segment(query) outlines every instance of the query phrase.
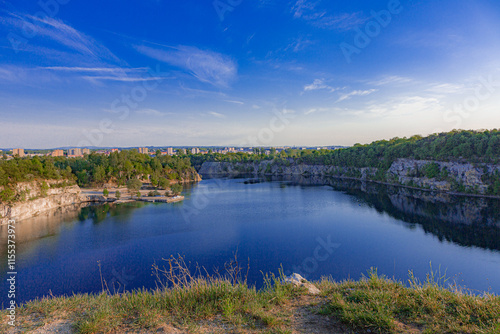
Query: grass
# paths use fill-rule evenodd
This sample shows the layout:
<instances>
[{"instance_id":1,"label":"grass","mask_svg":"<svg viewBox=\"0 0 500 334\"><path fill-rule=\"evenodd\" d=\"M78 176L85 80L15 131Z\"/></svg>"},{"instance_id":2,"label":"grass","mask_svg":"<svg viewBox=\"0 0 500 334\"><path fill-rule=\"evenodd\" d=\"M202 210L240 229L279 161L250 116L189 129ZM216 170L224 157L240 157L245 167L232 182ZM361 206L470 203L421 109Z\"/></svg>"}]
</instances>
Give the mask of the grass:
<instances>
[{"instance_id":1,"label":"grass","mask_svg":"<svg viewBox=\"0 0 500 334\"><path fill-rule=\"evenodd\" d=\"M118 333L127 330L149 330L153 332L166 324L191 332L215 332L214 327L225 333L227 328L236 333L294 333L294 323L290 319L299 306L306 308L313 314L331 322L336 331L363 333L500 333L500 297L487 294L479 297L456 289L445 289L440 277L436 280L433 272L423 284L410 275L409 285L379 276L373 269L368 276L356 281L338 282L325 278L315 284L322 291L319 297L306 297L306 291L282 282L283 276L264 275L264 289L258 290L247 285L241 274L241 270L233 263L225 275L192 275L181 257L169 259L167 267L153 267L158 279L158 288L153 291L140 290L113 295L107 290L97 295L83 294L65 297L50 297L29 302L18 309L19 328L25 330L50 323L52 319L70 319L77 333ZM6 331L8 326L1 324L0 332ZM1 311L0 315L5 319L7 312Z\"/></svg>"},{"instance_id":2,"label":"grass","mask_svg":"<svg viewBox=\"0 0 500 334\"><path fill-rule=\"evenodd\" d=\"M356 329L369 329L373 332L380 333L394 333L412 330L417 333L500 333L500 297L488 294L481 296L472 295L457 288L444 288L439 279L435 280L435 276L432 272L424 283L420 283L410 272L409 287L400 282L378 276L376 270L371 270L368 276L357 282L349 281L338 283L323 279L319 284L327 301L319 312L323 314L337 317L343 322Z\"/></svg>"}]
</instances>

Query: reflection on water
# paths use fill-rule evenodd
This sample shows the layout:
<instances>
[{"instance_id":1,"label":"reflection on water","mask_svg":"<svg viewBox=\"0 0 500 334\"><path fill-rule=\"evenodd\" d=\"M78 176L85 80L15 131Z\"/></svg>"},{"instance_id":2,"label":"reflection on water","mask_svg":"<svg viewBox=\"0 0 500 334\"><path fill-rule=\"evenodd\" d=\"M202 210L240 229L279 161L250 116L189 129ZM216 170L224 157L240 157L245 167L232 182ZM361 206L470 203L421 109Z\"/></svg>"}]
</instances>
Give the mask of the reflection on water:
<instances>
[{"instance_id":1,"label":"reflection on water","mask_svg":"<svg viewBox=\"0 0 500 334\"><path fill-rule=\"evenodd\" d=\"M83 207L78 214L78 220L83 221L91 219L95 225L103 221L110 216L112 217L117 216L121 216L125 219L131 217L133 210L144 207L148 203L144 202L130 202L118 205L112 204L107 203L103 205L94 205Z\"/></svg>"},{"instance_id":2,"label":"reflection on water","mask_svg":"<svg viewBox=\"0 0 500 334\"><path fill-rule=\"evenodd\" d=\"M406 223L405 227L414 228L416 224L421 225L425 232L434 234L441 240L446 240L462 246L471 246L494 250L500 250L500 203L498 199L452 195L444 193L405 188L355 180L324 177L282 176L269 176L261 179L261 181L279 181L295 185L309 186L326 185L330 186L335 190L355 196L380 213L386 213L393 217Z\"/></svg>"}]
</instances>

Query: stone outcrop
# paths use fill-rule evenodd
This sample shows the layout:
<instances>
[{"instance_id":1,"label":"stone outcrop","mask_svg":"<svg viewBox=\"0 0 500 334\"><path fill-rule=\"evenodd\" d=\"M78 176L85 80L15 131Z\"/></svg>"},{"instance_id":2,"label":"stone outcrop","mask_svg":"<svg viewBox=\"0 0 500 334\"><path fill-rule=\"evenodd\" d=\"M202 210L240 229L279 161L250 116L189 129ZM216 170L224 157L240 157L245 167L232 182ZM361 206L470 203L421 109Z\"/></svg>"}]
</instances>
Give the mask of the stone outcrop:
<instances>
[{"instance_id":1,"label":"stone outcrop","mask_svg":"<svg viewBox=\"0 0 500 334\"><path fill-rule=\"evenodd\" d=\"M0 223L5 224L10 219L20 220L36 216L46 211L60 207L75 204L81 203L80 193L80 189L77 185L65 186L59 186L58 181L45 181L49 189L43 189L42 184L38 182L27 182L19 183L16 187L16 193L24 193L26 198L22 201L12 204L8 204L0 203Z\"/></svg>"},{"instance_id":2,"label":"stone outcrop","mask_svg":"<svg viewBox=\"0 0 500 334\"><path fill-rule=\"evenodd\" d=\"M321 292L316 286L309 282L299 274L295 273L283 279L285 283L289 283L297 287L305 287L307 290L309 294L315 295L319 295Z\"/></svg>"},{"instance_id":3,"label":"stone outcrop","mask_svg":"<svg viewBox=\"0 0 500 334\"><path fill-rule=\"evenodd\" d=\"M219 176L234 176L243 174L285 176L328 176L344 178L352 178L362 180L376 180L391 184L410 186L425 189L441 191L453 191L455 186L461 186L463 190L485 195L489 185L483 182L483 176L492 175L500 172L500 165L444 162L421 160L399 159L394 162L383 176L382 180L376 178L378 168L366 167L362 168L333 166L329 165L310 165L298 163L291 159L285 161L277 163L271 160L250 163L216 162L204 162L199 171L200 174ZM425 167L430 164L436 164L439 171L439 176L430 178L425 175Z\"/></svg>"}]
</instances>

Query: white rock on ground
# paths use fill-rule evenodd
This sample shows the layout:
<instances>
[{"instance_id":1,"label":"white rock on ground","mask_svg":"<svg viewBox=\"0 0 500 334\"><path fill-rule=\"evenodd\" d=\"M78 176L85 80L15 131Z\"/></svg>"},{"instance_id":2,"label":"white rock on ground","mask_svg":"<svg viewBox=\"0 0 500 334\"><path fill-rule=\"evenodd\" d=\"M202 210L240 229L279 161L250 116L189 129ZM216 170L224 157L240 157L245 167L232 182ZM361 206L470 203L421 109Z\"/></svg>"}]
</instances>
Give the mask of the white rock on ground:
<instances>
[{"instance_id":1,"label":"white rock on ground","mask_svg":"<svg viewBox=\"0 0 500 334\"><path fill-rule=\"evenodd\" d=\"M309 293L309 294L316 295L320 294L321 292L318 288L311 283L309 282L299 274L295 273L293 273L293 274L287 277L285 277L284 282L293 284L293 285L298 287L302 286L306 287Z\"/></svg>"}]
</instances>

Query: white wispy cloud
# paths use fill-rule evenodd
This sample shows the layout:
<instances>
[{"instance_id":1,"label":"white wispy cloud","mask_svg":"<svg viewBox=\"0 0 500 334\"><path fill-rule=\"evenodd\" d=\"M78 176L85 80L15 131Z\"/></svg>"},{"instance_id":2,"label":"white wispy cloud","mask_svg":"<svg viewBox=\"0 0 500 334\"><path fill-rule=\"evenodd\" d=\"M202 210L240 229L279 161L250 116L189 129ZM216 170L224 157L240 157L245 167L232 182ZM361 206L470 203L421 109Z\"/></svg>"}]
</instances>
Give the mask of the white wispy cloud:
<instances>
[{"instance_id":1,"label":"white wispy cloud","mask_svg":"<svg viewBox=\"0 0 500 334\"><path fill-rule=\"evenodd\" d=\"M416 96L408 96L395 99L393 99L385 103L375 104L367 107L364 113L374 116L392 116L413 115L417 116L421 114L436 113L442 112L444 108L439 99L430 97Z\"/></svg>"},{"instance_id":2,"label":"white wispy cloud","mask_svg":"<svg viewBox=\"0 0 500 334\"><path fill-rule=\"evenodd\" d=\"M33 32L34 37L30 42L36 41L42 47L48 47L43 43L47 40L54 42L60 47L64 47L78 54L93 58L94 60L101 61L120 62L120 60L108 49L103 45L84 33L77 30L59 19L53 18L46 16L40 17L27 14L22 14L11 13L0 18L0 22L9 28L21 31L28 29ZM37 52L37 47L33 47L22 49L21 45L21 50L32 52Z\"/></svg>"},{"instance_id":3,"label":"white wispy cloud","mask_svg":"<svg viewBox=\"0 0 500 334\"><path fill-rule=\"evenodd\" d=\"M377 89L371 89L369 90L356 90L348 93L342 94L336 102L339 102L347 100L353 97L354 96L364 96L369 95L377 91Z\"/></svg>"},{"instance_id":4,"label":"white wispy cloud","mask_svg":"<svg viewBox=\"0 0 500 334\"><path fill-rule=\"evenodd\" d=\"M90 81L94 82L105 81L131 82L157 81L160 81L165 79L165 77L138 77L116 76L83 76L80 78Z\"/></svg>"},{"instance_id":5,"label":"white wispy cloud","mask_svg":"<svg viewBox=\"0 0 500 334\"><path fill-rule=\"evenodd\" d=\"M428 92L436 94L459 94L463 93L466 89L467 88L464 84L446 83L437 83L432 85L431 86L425 90Z\"/></svg>"},{"instance_id":6,"label":"white wispy cloud","mask_svg":"<svg viewBox=\"0 0 500 334\"><path fill-rule=\"evenodd\" d=\"M363 16L363 14L359 12L351 13L344 13L336 15L331 15L325 10L319 9L321 1L297 0L291 8L291 13L293 13L293 17L297 19L302 19L315 26L326 29L331 29L345 31L353 29L366 22L369 18Z\"/></svg>"},{"instance_id":7,"label":"white wispy cloud","mask_svg":"<svg viewBox=\"0 0 500 334\"><path fill-rule=\"evenodd\" d=\"M104 73L118 73L141 72L145 72L148 68L142 67L144 68L133 68L111 67L80 67L58 66L50 66L46 67L37 67L39 69L68 72L81 72Z\"/></svg>"},{"instance_id":8,"label":"white wispy cloud","mask_svg":"<svg viewBox=\"0 0 500 334\"><path fill-rule=\"evenodd\" d=\"M153 109L139 109L141 110L136 110L135 113L141 115L156 116L160 116L171 115L175 113L167 112L161 112L157 110Z\"/></svg>"},{"instance_id":9,"label":"white wispy cloud","mask_svg":"<svg viewBox=\"0 0 500 334\"><path fill-rule=\"evenodd\" d=\"M402 84L414 82L414 80L410 78L394 75L389 75L391 76L386 76L381 79L374 81L369 82L369 84L377 86L393 85L398 84Z\"/></svg>"},{"instance_id":10,"label":"white wispy cloud","mask_svg":"<svg viewBox=\"0 0 500 334\"><path fill-rule=\"evenodd\" d=\"M237 66L234 60L225 55L211 51L199 49L195 47L189 46L155 48L143 45L137 45L133 47L140 53L151 58L167 63L171 65L185 70L202 82L208 83L220 87L228 87L230 83L236 79L237 73Z\"/></svg>"},{"instance_id":11,"label":"white wispy cloud","mask_svg":"<svg viewBox=\"0 0 500 334\"><path fill-rule=\"evenodd\" d=\"M207 113L210 115L218 118L225 118L226 116L220 113L215 112L212 111Z\"/></svg>"},{"instance_id":12,"label":"white wispy cloud","mask_svg":"<svg viewBox=\"0 0 500 334\"><path fill-rule=\"evenodd\" d=\"M237 104L242 105L244 105L244 102L235 100L224 100L225 102Z\"/></svg>"},{"instance_id":13,"label":"white wispy cloud","mask_svg":"<svg viewBox=\"0 0 500 334\"><path fill-rule=\"evenodd\" d=\"M309 91L320 90L325 89L331 91L329 92L333 92L337 89L326 84L325 83L323 79L315 79L312 83L304 86L304 91Z\"/></svg>"}]
</instances>

